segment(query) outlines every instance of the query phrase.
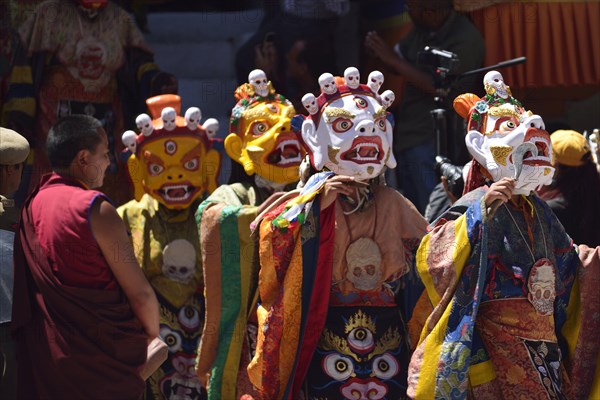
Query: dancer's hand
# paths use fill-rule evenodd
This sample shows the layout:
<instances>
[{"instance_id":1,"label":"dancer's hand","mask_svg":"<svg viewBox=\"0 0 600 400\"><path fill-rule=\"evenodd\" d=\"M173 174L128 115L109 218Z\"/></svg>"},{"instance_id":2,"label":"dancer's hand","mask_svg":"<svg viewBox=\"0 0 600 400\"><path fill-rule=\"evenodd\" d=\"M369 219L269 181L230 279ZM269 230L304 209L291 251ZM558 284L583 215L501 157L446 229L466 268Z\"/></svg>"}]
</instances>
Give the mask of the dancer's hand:
<instances>
[{"instance_id":1,"label":"dancer's hand","mask_svg":"<svg viewBox=\"0 0 600 400\"><path fill-rule=\"evenodd\" d=\"M503 204L509 201L512 195L515 188L516 182L514 178L505 177L498 181L493 183L489 188L484 197L486 207L491 207L495 200L500 201L499 205Z\"/></svg>"},{"instance_id":2,"label":"dancer's hand","mask_svg":"<svg viewBox=\"0 0 600 400\"><path fill-rule=\"evenodd\" d=\"M342 194L350 196L355 192L357 183L358 183L353 177L347 176L337 175L327 180L324 187L321 198L321 210L328 208L337 198L338 194Z\"/></svg>"}]
</instances>

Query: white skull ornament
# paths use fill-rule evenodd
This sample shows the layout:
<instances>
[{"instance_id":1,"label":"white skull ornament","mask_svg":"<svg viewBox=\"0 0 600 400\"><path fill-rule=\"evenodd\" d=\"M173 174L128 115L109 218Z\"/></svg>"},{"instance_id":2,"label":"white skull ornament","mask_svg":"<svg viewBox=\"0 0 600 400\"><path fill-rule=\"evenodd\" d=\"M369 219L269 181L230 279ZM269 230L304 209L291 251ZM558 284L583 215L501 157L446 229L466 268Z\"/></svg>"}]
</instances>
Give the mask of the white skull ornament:
<instances>
[{"instance_id":1,"label":"white skull ornament","mask_svg":"<svg viewBox=\"0 0 600 400\"><path fill-rule=\"evenodd\" d=\"M136 125L140 132L145 136L150 136L154 130L150 116L146 114L140 114L136 119Z\"/></svg>"},{"instance_id":2,"label":"white skull ornament","mask_svg":"<svg viewBox=\"0 0 600 400\"><path fill-rule=\"evenodd\" d=\"M249 83L252 85L255 91L259 96L264 97L268 96L269 92L267 76L266 76L265 72L259 69L255 69L249 73L248 78Z\"/></svg>"},{"instance_id":3,"label":"white skull ornament","mask_svg":"<svg viewBox=\"0 0 600 400\"><path fill-rule=\"evenodd\" d=\"M323 73L318 79L319 84L322 92L328 94L328 95L332 95L338 91L337 86L335 82L334 76L330 73Z\"/></svg>"},{"instance_id":4,"label":"white skull ornament","mask_svg":"<svg viewBox=\"0 0 600 400\"><path fill-rule=\"evenodd\" d=\"M384 81L384 75L379 71L372 71L369 75L367 84L369 87L373 92L373 93L378 94L379 91Z\"/></svg>"},{"instance_id":5,"label":"white skull ornament","mask_svg":"<svg viewBox=\"0 0 600 400\"><path fill-rule=\"evenodd\" d=\"M318 111L318 107L316 97L311 93L307 93L302 97L301 101L306 110L312 115L316 114Z\"/></svg>"},{"instance_id":6,"label":"white skull ornament","mask_svg":"<svg viewBox=\"0 0 600 400\"><path fill-rule=\"evenodd\" d=\"M484 88L486 92L491 95L496 95L504 99L506 99L512 95L509 87L505 83L502 75L497 71L489 71L484 77Z\"/></svg>"},{"instance_id":7,"label":"white skull ornament","mask_svg":"<svg viewBox=\"0 0 600 400\"><path fill-rule=\"evenodd\" d=\"M344 77L346 85L351 88L354 89L358 88L360 84L360 74L359 70L355 67L348 67L344 72Z\"/></svg>"},{"instance_id":8,"label":"white skull ornament","mask_svg":"<svg viewBox=\"0 0 600 400\"><path fill-rule=\"evenodd\" d=\"M219 128L219 123L217 119L213 118L210 118L206 120L202 126L205 130L208 137L210 138L214 138Z\"/></svg>"},{"instance_id":9,"label":"white skull ornament","mask_svg":"<svg viewBox=\"0 0 600 400\"><path fill-rule=\"evenodd\" d=\"M133 131L132 130L128 130L123 133L122 138L122 142L131 152L135 154L136 150L137 140L138 135Z\"/></svg>"},{"instance_id":10,"label":"white skull ornament","mask_svg":"<svg viewBox=\"0 0 600 400\"><path fill-rule=\"evenodd\" d=\"M197 107L189 107L185 114L185 118L186 124L188 128L189 129L193 131L197 129L199 124L202 117L202 115L201 110Z\"/></svg>"},{"instance_id":11,"label":"white skull ornament","mask_svg":"<svg viewBox=\"0 0 600 400\"><path fill-rule=\"evenodd\" d=\"M177 114L174 108L170 107L166 107L162 110L161 114L161 118L163 122L163 128L168 131L173 131L176 127L176 120Z\"/></svg>"},{"instance_id":12,"label":"white skull ornament","mask_svg":"<svg viewBox=\"0 0 600 400\"><path fill-rule=\"evenodd\" d=\"M381 100L385 108L389 108L395 100L395 96L394 92L390 90L385 90L381 95Z\"/></svg>"}]
</instances>

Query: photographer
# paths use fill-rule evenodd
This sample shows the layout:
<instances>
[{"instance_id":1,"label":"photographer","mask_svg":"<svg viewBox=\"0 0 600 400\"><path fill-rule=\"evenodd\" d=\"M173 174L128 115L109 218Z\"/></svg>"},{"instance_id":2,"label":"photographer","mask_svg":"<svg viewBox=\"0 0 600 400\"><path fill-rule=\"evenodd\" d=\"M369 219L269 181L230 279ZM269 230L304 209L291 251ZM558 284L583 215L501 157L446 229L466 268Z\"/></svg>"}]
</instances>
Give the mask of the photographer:
<instances>
[{"instance_id":1,"label":"photographer","mask_svg":"<svg viewBox=\"0 0 600 400\"><path fill-rule=\"evenodd\" d=\"M452 100L454 91L469 91L469 83L475 82L476 76L468 80L459 81L450 94L445 90L436 90L433 80L436 65L432 67L418 66L418 53L428 46L449 51L458 55L461 64L451 73L456 74L481 67L484 55L484 44L481 35L465 16L455 13L450 0L407 0L407 9L415 26L393 51L375 32L368 33L365 43L367 48L386 65L389 70L404 77L407 83L400 107L397 111L397 121L394 142L394 153L398 162L391 184L395 178L401 186L403 193L413 202L420 212L424 212L431 192L435 185L436 179L434 175L435 138L430 110L437 108L433 96L440 95ZM458 142L462 145L463 141L458 139L447 140L449 143ZM453 113L448 113L449 118Z\"/></svg>"},{"instance_id":2,"label":"photographer","mask_svg":"<svg viewBox=\"0 0 600 400\"><path fill-rule=\"evenodd\" d=\"M440 215L461 197L464 187L463 167L452 164L448 158L441 156L436 156L436 163L434 168L436 176L440 177L440 183L436 185L431 194L425 211L424 216L430 223L437 219Z\"/></svg>"}]
</instances>

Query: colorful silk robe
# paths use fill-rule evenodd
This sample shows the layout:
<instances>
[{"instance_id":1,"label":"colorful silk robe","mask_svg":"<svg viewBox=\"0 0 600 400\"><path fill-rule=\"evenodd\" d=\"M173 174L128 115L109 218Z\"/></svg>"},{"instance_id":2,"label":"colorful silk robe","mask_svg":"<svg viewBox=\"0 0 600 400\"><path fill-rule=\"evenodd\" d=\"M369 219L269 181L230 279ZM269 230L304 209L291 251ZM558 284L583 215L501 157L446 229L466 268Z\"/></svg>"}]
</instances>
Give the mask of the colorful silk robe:
<instances>
[{"instance_id":1,"label":"colorful silk robe","mask_svg":"<svg viewBox=\"0 0 600 400\"><path fill-rule=\"evenodd\" d=\"M412 357L409 369L409 397L421 399L464 399L469 394L481 399L534 398L588 398L598 355L598 335L591 332L597 328L600 315L600 297L597 292L599 263L597 254L585 249L588 260L580 265L577 249L547 205L535 196L523 197L519 207L509 204L502 207L488 220L483 199L484 189L478 189L466 195L432 225L432 230L423 240L417 253L417 266L429 299L435 308L422 332L420 342ZM541 278L542 267L546 278Z\"/></svg>"},{"instance_id":2,"label":"colorful silk robe","mask_svg":"<svg viewBox=\"0 0 600 400\"><path fill-rule=\"evenodd\" d=\"M196 213L196 219L201 241L206 307L205 325L198 351L196 370L201 381L207 387L209 399L232 399L254 392L248 380L246 369L255 348L256 336L255 310L258 273L258 250L256 238L251 237L250 225L257 215L258 206L265 201L270 193L247 182L221 186L200 205Z\"/></svg>"},{"instance_id":3,"label":"colorful silk robe","mask_svg":"<svg viewBox=\"0 0 600 400\"><path fill-rule=\"evenodd\" d=\"M146 399L160 399L181 396L175 398L200 399L202 390L200 382L194 371L196 352L204 322L204 308L203 281L198 233L194 219L194 211L197 207L198 201L185 210L171 210L161 205L153 198L145 193L140 202L133 200L117 209L131 235L135 255L143 270L145 275L157 294L160 306L160 336L169 347L169 354L167 359L162 365L147 381Z\"/></svg>"},{"instance_id":4,"label":"colorful silk robe","mask_svg":"<svg viewBox=\"0 0 600 400\"><path fill-rule=\"evenodd\" d=\"M284 229L279 228L285 206L265 217L260 226L260 254L261 268L259 278L258 337L257 352L248 370L251 381L258 388L263 399L295 399L299 394L310 398L335 399L376 394L380 398L399 398L405 396L407 360L410 345L405 321L411 317L401 307L403 296L409 294L409 285L417 287L419 282L410 281L414 252L426 228L426 222L411 203L394 190L381 186L374 189L369 205L362 210L345 216L340 201L324 210L319 210L319 196L299 218ZM364 252L349 251L357 243L366 243ZM362 259L362 255L374 255L370 258Z\"/></svg>"}]
</instances>

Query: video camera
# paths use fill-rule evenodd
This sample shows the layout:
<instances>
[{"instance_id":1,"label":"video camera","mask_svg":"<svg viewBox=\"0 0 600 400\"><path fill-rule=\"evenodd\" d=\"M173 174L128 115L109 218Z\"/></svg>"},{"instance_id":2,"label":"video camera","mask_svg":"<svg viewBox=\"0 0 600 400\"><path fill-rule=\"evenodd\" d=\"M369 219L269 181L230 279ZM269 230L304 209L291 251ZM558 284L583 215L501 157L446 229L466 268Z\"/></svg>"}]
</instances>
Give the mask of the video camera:
<instances>
[{"instance_id":1,"label":"video camera","mask_svg":"<svg viewBox=\"0 0 600 400\"><path fill-rule=\"evenodd\" d=\"M448 158L443 156L438 156L434 159L436 159L436 163L434 168L437 176L443 176L446 178L448 189L455 197L460 198L462 194L464 187L464 182L462 172L462 167L452 164Z\"/></svg>"},{"instance_id":2,"label":"video camera","mask_svg":"<svg viewBox=\"0 0 600 400\"><path fill-rule=\"evenodd\" d=\"M455 72L460 62L457 54L444 50L433 48L428 46L422 51L418 52L417 57L417 64L421 66L427 67L433 72L434 80L434 87L437 89L449 89L451 83L447 81L449 75Z\"/></svg>"}]
</instances>

